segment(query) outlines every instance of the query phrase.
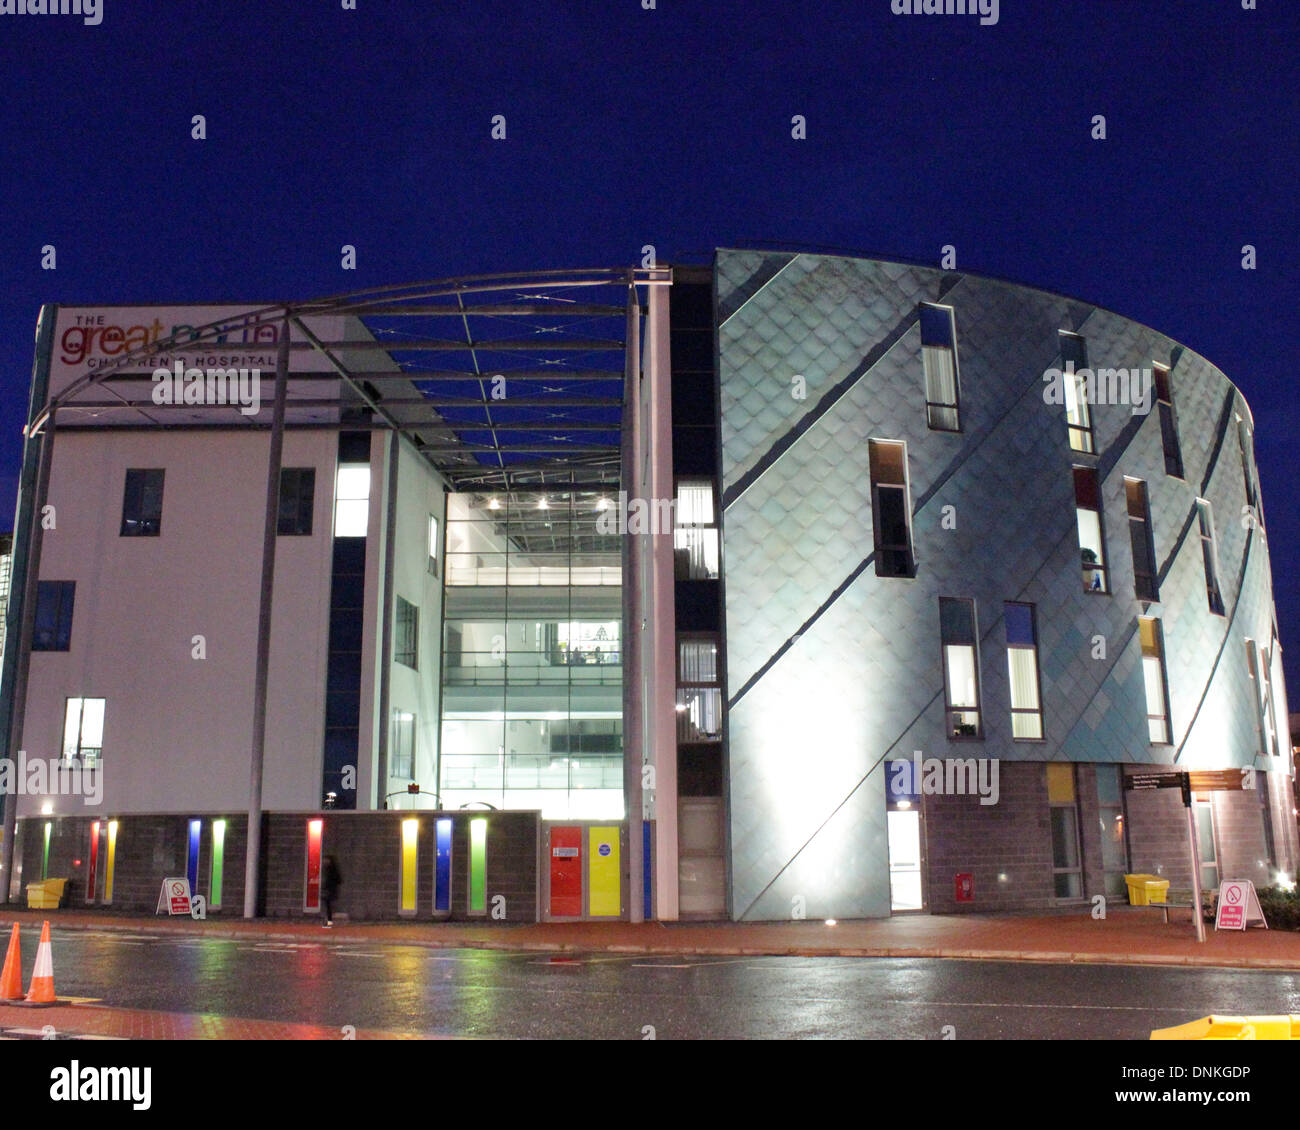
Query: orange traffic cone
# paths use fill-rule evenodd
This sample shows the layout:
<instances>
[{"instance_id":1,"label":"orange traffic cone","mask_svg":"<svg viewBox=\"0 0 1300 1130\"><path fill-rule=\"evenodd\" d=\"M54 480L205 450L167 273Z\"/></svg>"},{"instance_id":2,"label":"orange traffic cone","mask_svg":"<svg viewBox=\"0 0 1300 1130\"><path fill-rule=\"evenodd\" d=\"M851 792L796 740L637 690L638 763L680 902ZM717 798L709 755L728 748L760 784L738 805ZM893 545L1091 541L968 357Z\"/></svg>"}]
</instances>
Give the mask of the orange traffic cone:
<instances>
[{"instance_id":1,"label":"orange traffic cone","mask_svg":"<svg viewBox=\"0 0 1300 1130\"><path fill-rule=\"evenodd\" d=\"M53 979L53 974L49 924L47 919L43 925L30 987L24 1002L30 1005L54 1005L56 1001Z\"/></svg>"},{"instance_id":2,"label":"orange traffic cone","mask_svg":"<svg viewBox=\"0 0 1300 1130\"><path fill-rule=\"evenodd\" d=\"M0 979L0 1001L22 1000L21 974L20 937L19 925L15 922Z\"/></svg>"}]
</instances>

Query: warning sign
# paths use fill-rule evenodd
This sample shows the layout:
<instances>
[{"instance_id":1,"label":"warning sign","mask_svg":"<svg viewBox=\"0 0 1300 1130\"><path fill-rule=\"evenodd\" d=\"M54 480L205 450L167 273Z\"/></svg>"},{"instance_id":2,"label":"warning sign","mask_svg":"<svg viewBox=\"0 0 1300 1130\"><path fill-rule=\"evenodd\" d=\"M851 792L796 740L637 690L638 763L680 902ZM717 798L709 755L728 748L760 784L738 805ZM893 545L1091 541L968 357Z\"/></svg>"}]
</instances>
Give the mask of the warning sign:
<instances>
[{"instance_id":1,"label":"warning sign","mask_svg":"<svg viewBox=\"0 0 1300 1130\"><path fill-rule=\"evenodd\" d=\"M1267 929L1267 925L1252 881L1228 881L1220 885L1215 924L1215 930L1244 930L1250 925L1260 925Z\"/></svg>"},{"instance_id":2,"label":"warning sign","mask_svg":"<svg viewBox=\"0 0 1300 1130\"><path fill-rule=\"evenodd\" d=\"M155 914L162 913L165 909L170 916L178 915L191 916L191 895L188 878L165 878L163 879Z\"/></svg>"}]
</instances>

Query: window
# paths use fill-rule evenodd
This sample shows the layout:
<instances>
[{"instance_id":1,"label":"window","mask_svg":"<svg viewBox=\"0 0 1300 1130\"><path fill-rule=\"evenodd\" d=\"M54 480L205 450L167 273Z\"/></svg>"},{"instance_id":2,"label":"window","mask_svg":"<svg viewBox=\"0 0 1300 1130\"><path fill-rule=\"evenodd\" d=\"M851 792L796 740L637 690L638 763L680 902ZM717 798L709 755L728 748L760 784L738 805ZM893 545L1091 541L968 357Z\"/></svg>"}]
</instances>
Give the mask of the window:
<instances>
[{"instance_id":1,"label":"window","mask_svg":"<svg viewBox=\"0 0 1300 1130\"><path fill-rule=\"evenodd\" d=\"M415 780L415 717L412 713L394 710L393 719L389 777Z\"/></svg>"},{"instance_id":2,"label":"window","mask_svg":"<svg viewBox=\"0 0 1300 1130\"><path fill-rule=\"evenodd\" d=\"M371 473L369 463L340 463L337 468L334 537L363 537L367 536L368 516L368 507Z\"/></svg>"},{"instance_id":3,"label":"window","mask_svg":"<svg viewBox=\"0 0 1300 1130\"><path fill-rule=\"evenodd\" d=\"M1213 890L1219 886L1219 875L1217 845L1217 838L1215 833L1214 804L1212 799L1198 799L1193 804L1201 867L1200 884L1203 892Z\"/></svg>"},{"instance_id":4,"label":"window","mask_svg":"<svg viewBox=\"0 0 1300 1130\"><path fill-rule=\"evenodd\" d=\"M1013 730L1014 740L1042 740L1043 732L1034 604L1007 602L1004 606L1004 612Z\"/></svg>"},{"instance_id":5,"label":"window","mask_svg":"<svg viewBox=\"0 0 1300 1130\"><path fill-rule=\"evenodd\" d=\"M1166 677L1161 627L1158 619L1142 617L1139 621L1139 632L1148 716L1149 741L1154 744L1170 744L1171 740Z\"/></svg>"},{"instance_id":6,"label":"window","mask_svg":"<svg viewBox=\"0 0 1300 1130\"><path fill-rule=\"evenodd\" d=\"M95 768L101 757L106 699L101 698L68 698L66 702L63 747L63 757L68 760L79 758L85 768Z\"/></svg>"},{"instance_id":7,"label":"window","mask_svg":"<svg viewBox=\"0 0 1300 1130\"><path fill-rule=\"evenodd\" d=\"M1221 616L1225 613L1218 577L1217 550L1211 505L1208 501L1198 499L1197 504L1199 528L1202 547L1208 606L1211 612Z\"/></svg>"},{"instance_id":8,"label":"window","mask_svg":"<svg viewBox=\"0 0 1300 1130\"><path fill-rule=\"evenodd\" d=\"M1124 896L1126 889L1125 874L1129 871L1124 822L1122 795L1122 771L1119 765L1098 764L1095 768L1101 844L1101 858L1104 881L1104 893L1109 897Z\"/></svg>"},{"instance_id":9,"label":"window","mask_svg":"<svg viewBox=\"0 0 1300 1130\"><path fill-rule=\"evenodd\" d=\"M927 422L930 429L955 432L960 430L959 417L959 379L956 348L954 312L951 307L922 303L920 307L920 322L927 411Z\"/></svg>"},{"instance_id":10,"label":"window","mask_svg":"<svg viewBox=\"0 0 1300 1130\"><path fill-rule=\"evenodd\" d=\"M877 576L914 578L916 572L910 525L910 502L907 478L905 443L892 441L869 440L869 457L873 514L873 535L875 547Z\"/></svg>"},{"instance_id":11,"label":"window","mask_svg":"<svg viewBox=\"0 0 1300 1130\"><path fill-rule=\"evenodd\" d=\"M1252 440L1250 431L1245 421L1238 417L1237 424L1239 445L1247 504L1254 509L1257 505L1257 494L1255 477L1253 473L1251 452Z\"/></svg>"},{"instance_id":12,"label":"window","mask_svg":"<svg viewBox=\"0 0 1300 1130\"><path fill-rule=\"evenodd\" d=\"M674 523L674 545L675 577L679 580L710 580L719 578L718 533L712 481L706 478L696 479L682 479L677 482Z\"/></svg>"},{"instance_id":13,"label":"window","mask_svg":"<svg viewBox=\"0 0 1300 1130\"><path fill-rule=\"evenodd\" d=\"M299 468L283 467L280 473L277 525L277 534L287 536L308 536L312 533L315 471L314 467Z\"/></svg>"},{"instance_id":14,"label":"window","mask_svg":"<svg viewBox=\"0 0 1300 1130\"><path fill-rule=\"evenodd\" d=\"M677 701L677 739L679 743L693 743L719 741L721 736L722 699L717 659L718 645L716 635L695 637L681 637L678 642Z\"/></svg>"},{"instance_id":15,"label":"window","mask_svg":"<svg viewBox=\"0 0 1300 1130\"><path fill-rule=\"evenodd\" d=\"M1258 647L1253 639L1248 638L1244 641L1249 675L1254 684L1257 713L1256 722L1263 756L1269 756L1273 751L1273 716L1269 701L1269 688L1266 668L1264 666L1267 658L1262 649Z\"/></svg>"},{"instance_id":16,"label":"window","mask_svg":"<svg viewBox=\"0 0 1300 1130\"><path fill-rule=\"evenodd\" d=\"M1070 446L1072 450L1094 455L1096 449L1085 379L1083 374L1088 365L1085 339L1078 334L1062 331L1059 334L1063 373L1063 384Z\"/></svg>"},{"instance_id":17,"label":"window","mask_svg":"<svg viewBox=\"0 0 1300 1130\"><path fill-rule=\"evenodd\" d=\"M428 534L428 573L437 577L438 556L439 546L438 540L439 530L439 521L437 517L431 515L429 519Z\"/></svg>"},{"instance_id":18,"label":"window","mask_svg":"<svg viewBox=\"0 0 1300 1130\"><path fill-rule=\"evenodd\" d=\"M160 536L164 483L164 469L127 469L126 474L120 536Z\"/></svg>"},{"instance_id":19,"label":"window","mask_svg":"<svg viewBox=\"0 0 1300 1130\"><path fill-rule=\"evenodd\" d=\"M1081 898L1083 893L1077 798L1074 765L1067 763L1050 763L1046 766L1050 813L1050 822L1053 858L1054 891L1056 899L1070 899Z\"/></svg>"},{"instance_id":20,"label":"window","mask_svg":"<svg viewBox=\"0 0 1300 1130\"><path fill-rule=\"evenodd\" d=\"M1266 755L1280 756L1279 733L1287 734L1288 725L1287 718L1278 716L1273 673L1273 663L1268 652L1261 646L1258 650L1258 660L1261 676L1262 700L1261 705L1265 722L1264 731Z\"/></svg>"},{"instance_id":21,"label":"window","mask_svg":"<svg viewBox=\"0 0 1300 1130\"><path fill-rule=\"evenodd\" d=\"M945 688L946 725L948 737L958 739L982 737L980 711L977 635L974 601L969 599L940 598L940 620Z\"/></svg>"},{"instance_id":22,"label":"window","mask_svg":"<svg viewBox=\"0 0 1300 1130\"><path fill-rule=\"evenodd\" d=\"M417 669L418 659L418 608L398 595L396 600L394 660L413 669Z\"/></svg>"},{"instance_id":23,"label":"window","mask_svg":"<svg viewBox=\"0 0 1300 1130\"><path fill-rule=\"evenodd\" d=\"M75 592L75 582L71 581L38 581L34 631L32 642L32 651L69 651Z\"/></svg>"},{"instance_id":24,"label":"window","mask_svg":"<svg viewBox=\"0 0 1300 1130\"><path fill-rule=\"evenodd\" d=\"M1157 569L1152 535L1148 495L1146 483L1138 479L1124 478L1134 572L1135 594L1139 600L1152 602L1159 601Z\"/></svg>"},{"instance_id":25,"label":"window","mask_svg":"<svg viewBox=\"0 0 1300 1130\"><path fill-rule=\"evenodd\" d=\"M1073 470L1076 505L1076 513L1082 569L1083 588L1086 592L1107 593L1109 589L1101 515L1100 491L1097 473L1094 469L1076 466Z\"/></svg>"},{"instance_id":26,"label":"window","mask_svg":"<svg viewBox=\"0 0 1300 1130\"><path fill-rule=\"evenodd\" d=\"M1153 372L1160 423L1166 475L1181 479L1185 477L1182 460L1175 413L1172 398L1170 370L1158 364L1153 366Z\"/></svg>"}]
</instances>

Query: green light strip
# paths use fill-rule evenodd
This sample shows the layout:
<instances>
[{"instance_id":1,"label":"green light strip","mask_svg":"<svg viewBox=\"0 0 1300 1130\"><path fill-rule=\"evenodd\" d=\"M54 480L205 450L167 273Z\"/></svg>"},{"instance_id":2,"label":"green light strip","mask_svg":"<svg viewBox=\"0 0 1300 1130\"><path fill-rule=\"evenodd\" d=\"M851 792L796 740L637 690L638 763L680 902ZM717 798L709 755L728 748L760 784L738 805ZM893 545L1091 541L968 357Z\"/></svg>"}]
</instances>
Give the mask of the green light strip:
<instances>
[{"instance_id":1,"label":"green light strip","mask_svg":"<svg viewBox=\"0 0 1300 1130\"><path fill-rule=\"evenodd\" d=\"M470 860L469 913L484 913L486 909L486 839L488 822L486 818L475 818L470 821Z\"/></svg>"}]
</instances>

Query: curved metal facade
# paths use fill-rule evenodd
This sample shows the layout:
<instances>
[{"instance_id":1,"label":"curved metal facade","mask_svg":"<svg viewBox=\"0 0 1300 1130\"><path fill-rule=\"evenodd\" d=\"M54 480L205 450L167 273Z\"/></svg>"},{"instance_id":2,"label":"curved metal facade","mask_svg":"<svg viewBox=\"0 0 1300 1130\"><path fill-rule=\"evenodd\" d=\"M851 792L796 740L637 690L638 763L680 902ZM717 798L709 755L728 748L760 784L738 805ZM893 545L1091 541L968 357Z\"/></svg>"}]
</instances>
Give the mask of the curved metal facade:
<instances>
[{"instance_id":1,"label":"curved metal facade","mask_svg":"<svg viewBox=\"0 0 1300 1130\"><path fill-rule=\"evenodd\" d=\"M788 918L796 904L811 918L890 913L885 790L887 757L996 758L1002 763L1049 762L1260 768L1280 782L1290 760L1269 750L1243 640L1271 653L1278 716L1285 718L1265 530L1250 518L1247 475L1255 491L1249 407L1230 381L1207 360L1152 329L1086 303L987 278L880 261L719 250L716 266L721 420L732 916L738 919ZM1169 369L1184 476L1168 475L1155 388L1147 415L1126 404L1091 404L1095 455L1072 450L1064 407L1045 398L1045 372L1063 367L1061 332L1082 336L1090 368ZM905 442L916 574L884 578L876 573L868 440ZM975 601L983 737L965 741L948 737L939 619L940 597ZM1014 741L1002 607L1009 601L1036 605L1043 740ZM960 388L960 432L928 427L919 307L924 302L953 308ZM1096 468L1110 584L1108 594L1083 591L1073 467ZM1159 618L1163 631L1171 741L1155 745L1149 735L1138 617ZM1137 599L1125 477L1146 483L1159 601ZM1223 615L1209 607L1197 500L1212 505ZM1279 859L1294 860L1294 823L1278 817ZM1026 819L998 805L981 816L991 822ZM930 821L931 844L944 836L943 823ZM1045 837L1045 822L1022 833Z\"/></svg>"}]
</instances>

